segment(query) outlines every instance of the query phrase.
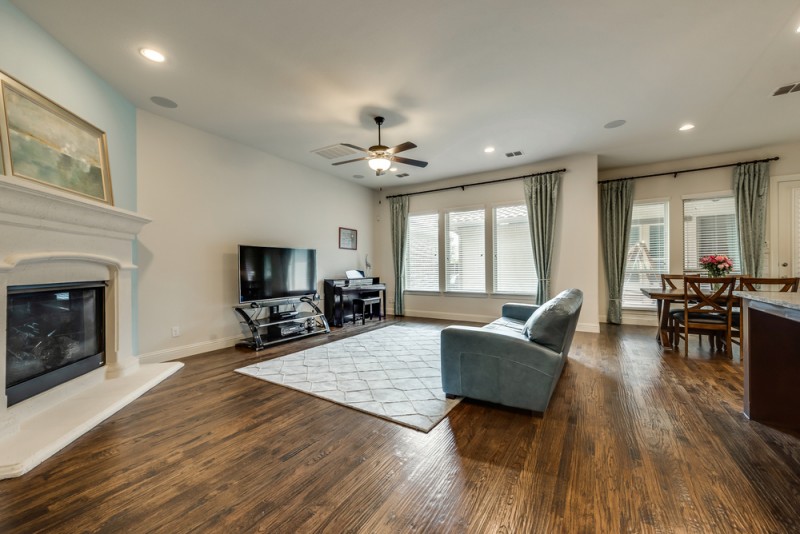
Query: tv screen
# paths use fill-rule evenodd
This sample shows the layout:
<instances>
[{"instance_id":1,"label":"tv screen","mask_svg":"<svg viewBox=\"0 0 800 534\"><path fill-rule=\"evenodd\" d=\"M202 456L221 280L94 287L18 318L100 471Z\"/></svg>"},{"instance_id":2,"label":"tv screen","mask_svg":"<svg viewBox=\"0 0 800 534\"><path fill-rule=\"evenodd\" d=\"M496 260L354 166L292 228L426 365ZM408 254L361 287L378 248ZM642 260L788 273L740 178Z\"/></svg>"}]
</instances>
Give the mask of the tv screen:
<instances>
[{"instance_id":1,"label":"tv screen","mask_svg":"<svg viewBox=\"0 0 800 534\"><path fill-rule=\"evenodd\" d=\"M307 295L316 293L316 250L239 245L239 277L240 303Z\"/></svg>"}]
</instances>

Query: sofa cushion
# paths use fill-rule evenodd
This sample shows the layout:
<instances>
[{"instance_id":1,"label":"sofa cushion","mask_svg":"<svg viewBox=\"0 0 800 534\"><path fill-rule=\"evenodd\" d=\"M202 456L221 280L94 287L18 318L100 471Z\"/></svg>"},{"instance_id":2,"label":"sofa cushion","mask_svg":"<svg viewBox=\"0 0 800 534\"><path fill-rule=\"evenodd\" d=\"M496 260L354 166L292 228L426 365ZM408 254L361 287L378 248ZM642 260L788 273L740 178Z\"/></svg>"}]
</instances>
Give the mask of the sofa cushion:
<instances>
[{"instance_id":1,"label":"sofa cushion","mask_svg":"<svg viewBox=\"0 0 800 534\"><path fill-rule=\"evenodd\" d=\"M578 290L573 289L563 291L558 295L541 306L534 312L525 324L522 333L530 340L546 347L556 352L561 352L562 350L569 323L572 317L582 304L582 292Z\"/></svg>"},{"instance_id":2,"label":"sofa cushion","mask_svg":"<svg viewBox=\"0 0 800 534\"><path fill-rule=\"evenodd\" d=\"M495 333L521 338L525 322L518 320L502 317L485 326L482 329L491 331Z\"/></svg>"}]
</instances>

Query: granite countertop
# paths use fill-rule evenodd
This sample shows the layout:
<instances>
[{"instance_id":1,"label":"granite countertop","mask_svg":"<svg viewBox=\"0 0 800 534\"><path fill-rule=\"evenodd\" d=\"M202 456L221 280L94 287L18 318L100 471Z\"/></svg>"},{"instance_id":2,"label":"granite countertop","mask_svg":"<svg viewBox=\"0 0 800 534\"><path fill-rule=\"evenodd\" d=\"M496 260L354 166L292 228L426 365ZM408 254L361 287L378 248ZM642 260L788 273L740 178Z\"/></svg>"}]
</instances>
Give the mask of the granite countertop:
<instances>
[{"instance_id":1,"label":"granite countertop","mask_svg":"<svg viewBox=\"0 0 800 534\"><path fill-rule=\"evenodd\" d=\"M800 310L800 293L786 293L776 292L754 291L734 291L734 295L742 298L788 308L796 310Z\"/></svg>"}]
</instances>

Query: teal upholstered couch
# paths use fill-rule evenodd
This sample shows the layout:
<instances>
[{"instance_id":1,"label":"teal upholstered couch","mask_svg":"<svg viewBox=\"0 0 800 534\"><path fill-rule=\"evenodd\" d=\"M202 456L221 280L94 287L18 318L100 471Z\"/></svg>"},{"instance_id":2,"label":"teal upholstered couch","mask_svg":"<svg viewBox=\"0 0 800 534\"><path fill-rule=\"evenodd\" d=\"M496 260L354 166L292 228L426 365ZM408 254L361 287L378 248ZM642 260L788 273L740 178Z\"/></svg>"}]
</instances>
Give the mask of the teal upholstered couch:
<instances>
[{"instance_id":1,"label":"teal upholstered couch","mask_svg":"<svg viewBox=\"0 0 800 534\"><path fill-rule=\"evenodd\" d=\"M544 413L563 369L576 328L584 295L579 289L567 289L541 306L509 303L502 306L502 317L483 327L449 326L441 332L441 357L443 390L449 396L462 396Z\"/></svg>"}]
</instances>

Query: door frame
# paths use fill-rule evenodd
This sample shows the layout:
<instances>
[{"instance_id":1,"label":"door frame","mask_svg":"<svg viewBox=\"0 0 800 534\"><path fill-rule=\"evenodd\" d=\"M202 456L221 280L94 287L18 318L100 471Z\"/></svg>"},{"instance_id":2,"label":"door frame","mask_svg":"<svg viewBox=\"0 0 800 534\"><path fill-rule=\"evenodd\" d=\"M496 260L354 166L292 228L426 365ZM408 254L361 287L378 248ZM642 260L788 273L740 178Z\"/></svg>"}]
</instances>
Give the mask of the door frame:
<instances>
[{"instance_id":1,"label":"door frame","mask_svg":"<svg viewBox=\"0 0 800 534\"><path fill-rule=\"evenodd\" d=\"M768 263L770 276L777 276L780 270L779 261L777 251L779 235L778 191L778 187L781 182L800 181L800 174L790 174L792 175L770 176L770 189L768 209L769 238L767 244L766 252L768 256Z\"/></svg>"}]
</instances>

